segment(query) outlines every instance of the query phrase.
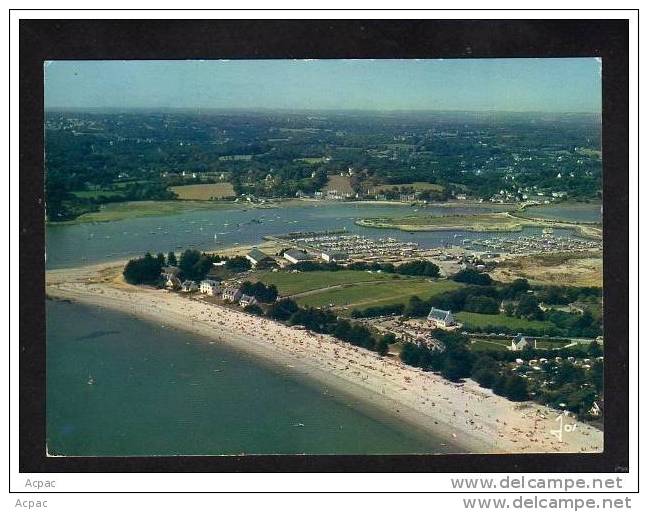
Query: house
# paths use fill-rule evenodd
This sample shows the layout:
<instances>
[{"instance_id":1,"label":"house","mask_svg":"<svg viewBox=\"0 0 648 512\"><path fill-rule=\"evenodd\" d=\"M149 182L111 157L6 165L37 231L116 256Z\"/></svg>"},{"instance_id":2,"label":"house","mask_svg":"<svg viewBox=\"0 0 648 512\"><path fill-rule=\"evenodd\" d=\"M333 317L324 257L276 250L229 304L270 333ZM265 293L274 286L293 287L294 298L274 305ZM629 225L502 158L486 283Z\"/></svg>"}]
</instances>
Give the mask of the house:
<instances>
[{"instance_id":1,"label":"house","mask_svg":"<svg viewBox=\"0 0 648 512\"><path fill-rule=\"evenodd\" d=\"M193 292L198 290L198 286L196 282L191 280L186 280L182 282L181 288L183 292Z\"/></svg>"},{"instance_id":2,"label":"house","mask_svg":"<svg viewBox=\"0 0 648 512\"><path fill-rule=\"evenodd\" d=\"M239 302L240 306L245 307L249 305L253 305L258 303L257 299L253 296L242 294L239 300Z\"/></svg>"},{"instance_id":3,"label":"house","mask_svg":"<svg viewBox=\"0 0 648 512\"><path fill-rule=\"evenodd\" d=\"M220 294L221 290L220 282L212 279L206 279L201 281L200 288L200 292L207 295L214 296Z\"/></svg>"},{"instance_id":4,"label":"house","mask_svg":"<svg viewBox=\"0 0 648 512\"><path fill-rule=\"evenodd\" d=\"M165 287L171 289L177 289L181 288L182 284L182 283L179 278L175 277L169 277L165 282Z\"/></svg>"},{"instance_id":5,"label":"house","mask_svg":"<svg viewBox=\"0 0 648 512\"><path fill-rule=\"evenodd\" d=\"M313 259L310 255L303 251L295 249L290 249L285 251L283 255L284 258L291 263L295 264L304 261L309 261Z\"/></svg>"},{"instance_id":6,"label":"house","mask_svg":"<svg viewBox=\"0 0 648 512\"><path fill-rule=\"evenodd\" d=\"M222 290L222 294L223 300L233 302L237 302L241 298L242 294L240 288L234 287L228 287Z\"/></svg>"},{"instance_id":7,"label":"house","mask_svg":"<svg viewBox=\"0 0 648 512\"><path fill-rule=\"evenodd\" d=\"M180 270L178 267L172 266L166 266L161 269L161 275L165 282L165 287L174 289L179 288L182 286L181 282L179 278Z\"/></svg>"},{"instance_id":8,"label":"house","mask_svg":"<svg viewBox=\"0 0 648 512\"><path fill-rule=\"evenodd\" d=\"M164 279L168 280L173 277L177 277L180 272L179 268L175 266L164 266L161 270L161 274Z\"/></svg>"},{"instance_id":9,"label":"house","mask_svg":"<svg viewBox=\"0 0 648 512\"><path fill-rule=\"evenodd\" d=\"M274 260L269 256L258 249L254 248L244 257L252 264L253 268L263 262L273 262Z\"/></svg>"},{"instance_id":10,"label":"house","mask_svg":"<svg viewBox=\"0 0 648 512\"><path fill-rule=\"evenodd\" d=\"M525 349L531 347L536 348L537 343L535 339L530 337L525 336L520 333L512 339L511 344L508 348L512 351L521 351Z\"/></svg>"},{"instance_id":11,"label":"house","mask_svg":"<svg viewBox=\"0 0 648 512\"><path fill-rule=\"evenodd\" d=\"M428 322L432 323L433 327L440 327L444 328L451 327L457 325L451 312L451 311L442 310L432 307L427 317Z\"/></svg>"},{"instance_id":12,"label":"house","mask_svg":"<svg viewBox=\"0 0 648 512\"><path fill-rule=\"evenodd\" d=\"M322 252L321 257L324 261L329 262L343 261L348 259L348 255L346 253L340 252Z\"/></svg>"}]
</instances>

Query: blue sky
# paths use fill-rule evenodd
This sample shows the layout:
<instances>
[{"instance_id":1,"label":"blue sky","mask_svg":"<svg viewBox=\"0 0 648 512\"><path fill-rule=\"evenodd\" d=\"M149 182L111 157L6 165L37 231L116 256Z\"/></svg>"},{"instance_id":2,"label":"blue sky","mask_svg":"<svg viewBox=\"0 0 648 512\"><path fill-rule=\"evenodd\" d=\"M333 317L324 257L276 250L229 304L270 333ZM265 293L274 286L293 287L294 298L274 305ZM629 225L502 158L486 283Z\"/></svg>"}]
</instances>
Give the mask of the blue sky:
<instances>
[{"instance_id":1,"label":"blue sky","mask_svg":"<svg viewBox=\"0 0 648 512\"><path fill-rule=\"evenodd\" d=\"M50 61L44 65L45 108L219 108L425 110L475 110L573 112L601 112L601 63L595 58L553 59L468 59L446 60L333 60L91 61Z\"/></svg>"}]
</instances>

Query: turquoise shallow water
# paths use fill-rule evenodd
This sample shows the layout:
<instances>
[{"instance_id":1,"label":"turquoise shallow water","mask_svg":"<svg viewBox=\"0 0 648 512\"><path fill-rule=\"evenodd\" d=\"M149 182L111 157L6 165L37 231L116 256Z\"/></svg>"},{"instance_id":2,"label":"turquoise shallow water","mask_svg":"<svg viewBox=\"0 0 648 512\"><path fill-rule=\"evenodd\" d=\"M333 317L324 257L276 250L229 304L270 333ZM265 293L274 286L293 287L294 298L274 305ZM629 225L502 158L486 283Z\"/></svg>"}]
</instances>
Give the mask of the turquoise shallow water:
<instances>
[{"instance_id":1,"label":"turquoise shallow water","mask_svg":"<svg viewBox=\"0 0 648 512\"><path fill-rule=\"evenodd\" d=\"M438 453L459 451L446 441L415 433L406 425L342 396L332 397L327 391L289 374L288 370L264 365L239 352L217 345L212 345L204 338L154 325L123 314L88 306L56 301L47 301L47 431L48 447L50 454L87 456L274 454L343 454Z\"/></svg>"}]
</instances>

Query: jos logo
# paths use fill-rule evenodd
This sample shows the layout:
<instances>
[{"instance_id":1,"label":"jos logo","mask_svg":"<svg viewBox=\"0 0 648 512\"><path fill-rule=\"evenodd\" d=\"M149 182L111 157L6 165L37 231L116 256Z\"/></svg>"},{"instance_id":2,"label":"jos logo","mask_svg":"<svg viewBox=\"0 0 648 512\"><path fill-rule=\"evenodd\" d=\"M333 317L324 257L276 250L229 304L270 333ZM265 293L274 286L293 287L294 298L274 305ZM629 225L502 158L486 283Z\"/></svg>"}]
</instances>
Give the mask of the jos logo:
<instances>
[{"instance_id":1,"label":"jos logo","mask_svg":"<svg viewBox=\"0 0 648 512\"><path fill-rule=\"evenodd\" d=\"M562 413L555 418L555 421L558 422L558 428L550 430L550 433L556 437L560 441L562 441L563 432L569 433L575 431L577 427L577 423L565 423L564 418L568 417L568 411L564 411L564 413Z\"/></svg>"}]
</instances>

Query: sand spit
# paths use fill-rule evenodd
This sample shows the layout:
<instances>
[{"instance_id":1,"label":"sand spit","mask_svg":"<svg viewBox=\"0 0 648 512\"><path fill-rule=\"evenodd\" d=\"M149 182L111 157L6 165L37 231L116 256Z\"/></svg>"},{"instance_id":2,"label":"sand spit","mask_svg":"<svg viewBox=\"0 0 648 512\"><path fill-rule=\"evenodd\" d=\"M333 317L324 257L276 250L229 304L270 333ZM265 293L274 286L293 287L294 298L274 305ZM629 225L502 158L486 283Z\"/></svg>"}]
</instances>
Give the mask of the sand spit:
<instances>
[{"instance_id":1,"label":"sand spit","mask_svg":"<svg viewBox=\"0 0 648 512\"><path fill-rule=\"evenodd\" d=\"M468 379L462 384L452 383L437 375L406 366L391 357L383 358L374 353L337 340L331 337L293 328L265 319L182 295L152 288L130 286L122 282L119 276L120 270L114 263L47 272L47 294L51 297L71 300L120 311L153 321L161 325L193 332L285 367L320 383L328 389L350 395L410 424L420 432L426 432L448 440L448 444L473 453L512 453L601 452L603 448L603 431L571 418L563 418L561 430L558 411L529 402L515 403L495 395Z\"/></svg>"}]
</instances>

